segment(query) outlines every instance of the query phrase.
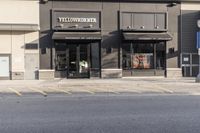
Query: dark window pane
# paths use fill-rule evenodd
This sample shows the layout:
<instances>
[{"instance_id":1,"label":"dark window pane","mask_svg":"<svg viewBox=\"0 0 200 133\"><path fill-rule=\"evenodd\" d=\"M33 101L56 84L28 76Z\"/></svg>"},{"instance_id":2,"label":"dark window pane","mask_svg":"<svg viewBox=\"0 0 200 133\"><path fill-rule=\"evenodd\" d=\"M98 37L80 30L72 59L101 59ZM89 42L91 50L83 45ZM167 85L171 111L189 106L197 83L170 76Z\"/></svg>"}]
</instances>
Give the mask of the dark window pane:
<instances>
[{"instance_id":1,"label":"dark window pane","mask_svg":"<svg viewBox=\"0 0 200 133\"><path fill-rule=\"evenodd\" d=\"M163 43L159 43L157 44L156 45L156 69L160 69L164 70L165 68L165 53L166 55L165 50L165 44Z\"/></svg>"},{"instance_id":2,"label":"dark window pane","mask_svg":"<svg viewBox=\"0 0 200 133\"><path fill-rule=\"evenodd\" d=\"M123 54L122 52L123 56L123 61L122 66L123 64L123 69L131 69L132 65L131 67L131 55L132 57L131 52L131 43L126 43L128 44L123 44L123 52L122 50Z\"/></svg>"},{"instance_id":3,"label":"dark window pane","mask_svg":"<svg viewBox=\"0 0 200 133\"><path fill-rule=\"evenodd\" d=\"M99 47L99 43L98 42L96 43L92 43L91 46L91 77L99 77L100 75L100 54L99 51L100 53L99 49L100 51Z\"/></svg>"}]
</instances>

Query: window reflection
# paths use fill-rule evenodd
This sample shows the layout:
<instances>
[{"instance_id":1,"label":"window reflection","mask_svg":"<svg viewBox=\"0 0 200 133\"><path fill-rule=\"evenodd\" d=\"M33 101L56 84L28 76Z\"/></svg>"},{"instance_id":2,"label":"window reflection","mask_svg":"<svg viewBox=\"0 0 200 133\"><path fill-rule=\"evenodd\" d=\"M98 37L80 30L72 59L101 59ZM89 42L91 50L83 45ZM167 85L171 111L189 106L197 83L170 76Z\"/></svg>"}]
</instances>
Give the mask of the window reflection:
<instances>
[{"instance_id":1,"label":"window reflection","mask_svg":"<svg viewBox=\"0 0 200 133\"><path fill-rule=\"evenodd\" d=\"M123 68L124 70L135 69L160 69L164 70L165 68L165 43L159 42L161 43L127 43L123 44Z\"/></svg>"},{"instance_id":2,"label":"window reflection","mask_svg":"<svg viewBox=\"0 0 200 133\"><path fill-rule=\"evenodd\" d=\"M132 57L133 67L131 68L138 69L153 69L154 65L154 60L153 56L154 52L154 45L152 44L131 44L132 46L132 52L133 50L132 54L133 58Z\"/></svg>"}]
</instances>

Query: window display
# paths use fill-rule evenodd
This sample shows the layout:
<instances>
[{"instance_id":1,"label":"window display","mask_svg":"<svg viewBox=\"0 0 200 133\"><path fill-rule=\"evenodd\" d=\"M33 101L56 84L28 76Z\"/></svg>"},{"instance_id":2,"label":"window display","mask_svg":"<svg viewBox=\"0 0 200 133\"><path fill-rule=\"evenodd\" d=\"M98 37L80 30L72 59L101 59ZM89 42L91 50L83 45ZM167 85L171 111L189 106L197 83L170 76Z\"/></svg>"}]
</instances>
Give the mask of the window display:
<instances>
[{"instance_id":1,"label":"window display","mask_svg":"<svg viewBox=\"0 0 200 133\"><path fill-rule=\"evenodd\" d=\"M152 68L153 64L152 66L153 62L153 53L137 53L133 55L133 68L136 69L148 69Z\"/></svg>"},{"instance_id":2,"label":"window display","mask_svg":"<svg viewBox=\"0 0 200 133\"><path fill-rule=\"evenodd\" d=\"M165 68L165 63L166 59L165 54L165 43L159 42L157 43L127 43L123 44L123 68L124 70L141 69L155 69L164 70Z\"/></svg>"}]
</instances>

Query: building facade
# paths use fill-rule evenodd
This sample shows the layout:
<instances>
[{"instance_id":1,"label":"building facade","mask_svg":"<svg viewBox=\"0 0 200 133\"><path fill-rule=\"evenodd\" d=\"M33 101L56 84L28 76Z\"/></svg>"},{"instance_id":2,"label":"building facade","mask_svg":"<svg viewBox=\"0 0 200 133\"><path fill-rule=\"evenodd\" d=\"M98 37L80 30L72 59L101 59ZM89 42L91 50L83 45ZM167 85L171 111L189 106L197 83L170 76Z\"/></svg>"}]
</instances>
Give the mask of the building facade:
<instances>
[{"instance_id":1,"label":"building facade","mask_svg":"<svg viewBox=\"0 0 200 133\"><path fill-rule=\"evenodd\" d=\"M35 0L30 1L12 0L7 0L3 1L0 1L0 79L12 79L16 80L20 79L36 79L35 71L39 68L39 31L39 1Z\"/></svg>"},{"instance_id":2,"label":"building facade","mask_svg":"<svg viewBox=\"0 0 200 133\"><path fill-rule=\"evenodd\" d=\"M167 1L163 2L149 1L115 1L98 0L94 1L56 1L41 2L40 9L40 23L41 25L40 40L41 53L40 58L40 69L44 69L41 73L42 77L51 77L49 76L58 77L77 78L100 77L104 78L119 77L142 76L182 76L181 63L180 65L181 43L180 35L181 31L180 23L181 11L181 5L179 1L175 3Z\"/></svg>"},{"instance_id":3,"label":"building facade","mask_svg":"<svg viewBox=\"0 0 200 133\"><path fill-rule=\"evenodd\" d=\"M200 2L196 0L116 0L44 0L14 0L0 1L0 68L0 79L39 79L70 78L115 78L139 76L156 76L171 77L194 76L198 75L198 59L196 47L196 33L198 29L195 22L199 19Z\"/></svg>"}]
</instances>

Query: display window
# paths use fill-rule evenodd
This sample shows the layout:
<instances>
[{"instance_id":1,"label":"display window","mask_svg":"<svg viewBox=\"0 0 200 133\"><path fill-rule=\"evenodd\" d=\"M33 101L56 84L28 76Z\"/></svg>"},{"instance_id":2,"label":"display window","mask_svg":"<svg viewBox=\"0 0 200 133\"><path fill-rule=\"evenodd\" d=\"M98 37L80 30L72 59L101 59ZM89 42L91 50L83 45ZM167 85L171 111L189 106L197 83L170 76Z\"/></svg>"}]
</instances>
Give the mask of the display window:
<instances>
[{"instance_id":1,"label":"display window","mask_svg":"<svg viewBox=\"0 0 200 133\"><path fill-rule=\"evenodd\" d=\"M123 46L123 69L125 70L138 69L142 70L141 69L147 70L145 69L159 69L164 70L165 68L166 55L165 52L165 44L164 42L160 42L158 43L124 43Z\"/></svg>"}]
</instances>

